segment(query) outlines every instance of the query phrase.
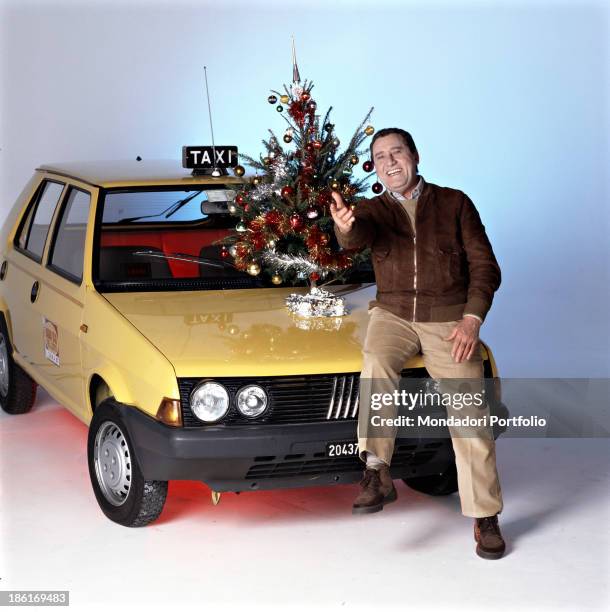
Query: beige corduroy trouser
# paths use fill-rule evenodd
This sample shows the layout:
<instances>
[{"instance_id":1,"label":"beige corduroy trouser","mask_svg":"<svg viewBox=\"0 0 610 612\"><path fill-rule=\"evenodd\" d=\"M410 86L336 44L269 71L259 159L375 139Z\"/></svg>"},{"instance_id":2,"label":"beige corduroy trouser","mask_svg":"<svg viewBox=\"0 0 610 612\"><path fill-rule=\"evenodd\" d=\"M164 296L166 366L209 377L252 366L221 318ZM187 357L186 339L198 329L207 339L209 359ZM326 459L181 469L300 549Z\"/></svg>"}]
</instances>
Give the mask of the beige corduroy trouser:
<instances>
[{"instance_id":1,"label":"beige corduroy trouser","mask_svg":"<svg viewBox=\"0 0 610 612\"><path fill-rule=\"evenodd\" d=\"M470 359L456 364L450 354L454 342L445 340L458 322L412 322L401 318L380 307L370 309L370 318L363 350L364 359L361 380L358 432L360 458L365 460L367 450L389 465L393 454L396 431L389 435L376 435L372 437L364 437L370 430L371 404L370 399L372 393L392 393L398 386L400 372L407 360L421 351L425 367L433 379L474 379L472 390L482 386L483 374L483 362L478 349ZM503 506L501 490L496 465L495 442L490 428L464 428L449 427L456 459L459 493L463 515L470 517L482 517L494 515L501 512ZM384 417L395 418L399 408L393 403L374 412ZM478 413L489 415L488 407L484 406Z\"/></svg>"}]
</instances>

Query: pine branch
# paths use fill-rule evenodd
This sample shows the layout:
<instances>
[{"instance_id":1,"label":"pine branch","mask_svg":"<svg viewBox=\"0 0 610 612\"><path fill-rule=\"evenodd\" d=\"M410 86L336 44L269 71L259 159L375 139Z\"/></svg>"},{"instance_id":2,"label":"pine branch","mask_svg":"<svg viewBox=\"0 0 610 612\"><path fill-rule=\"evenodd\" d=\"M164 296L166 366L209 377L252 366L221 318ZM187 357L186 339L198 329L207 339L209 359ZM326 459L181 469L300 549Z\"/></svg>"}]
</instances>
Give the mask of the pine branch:
<instances>
[{"instance_id":1,"label":"pine branch","mask_svg":"<svg viewBox=\"0 0 610 612\"><path fill-rule=\"evenodd\" d=\"M322 123L321 127L323 131L325 125L329 122L328 121L331 111L333 107L331 106L330 106L325 115L324 120ZM330 135L332 132L332 131L327 133Z\"/></svg>"}]
</instances>

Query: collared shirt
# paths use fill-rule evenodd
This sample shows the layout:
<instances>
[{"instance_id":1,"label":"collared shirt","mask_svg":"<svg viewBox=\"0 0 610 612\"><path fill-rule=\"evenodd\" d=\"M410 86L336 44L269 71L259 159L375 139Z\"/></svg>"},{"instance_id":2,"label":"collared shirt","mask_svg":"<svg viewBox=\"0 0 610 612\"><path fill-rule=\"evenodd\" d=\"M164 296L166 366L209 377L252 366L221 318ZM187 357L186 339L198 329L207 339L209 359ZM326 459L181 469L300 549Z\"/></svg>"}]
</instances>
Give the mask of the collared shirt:
<instances>
[{"instance_id":1,"label":"collared shirt","mask_svg":"<svg viewBox=\"0 0 610 612\"><path fill-rule=\"evenodd\" d=\"M424 181L423 176L420 176L419 180L415 188L411 191L410 198L406 198L402 193L398 192L390 191L390 192L397 200L401 201L409 199L413 200L417 200L421 194L423 190Z\"/></svg>"}]
</instances>

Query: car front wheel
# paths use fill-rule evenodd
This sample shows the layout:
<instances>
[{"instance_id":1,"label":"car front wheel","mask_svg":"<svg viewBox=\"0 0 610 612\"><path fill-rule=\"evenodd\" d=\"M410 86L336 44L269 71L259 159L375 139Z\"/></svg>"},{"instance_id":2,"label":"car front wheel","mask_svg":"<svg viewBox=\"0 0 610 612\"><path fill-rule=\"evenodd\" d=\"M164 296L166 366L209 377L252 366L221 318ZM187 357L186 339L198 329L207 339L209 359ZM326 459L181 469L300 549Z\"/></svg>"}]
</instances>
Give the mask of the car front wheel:
<instances>
[{"instance_id":1,"label":"car front wheel","mask_svg":"<svg viewBox=\"0 0 610 612\"><path fill-rule=\"evenodd\" d=\"M114 522L130 527L144 526L157 519L163 508L166 499L168 487L167 481L150 481L143 478L126 425L118 408L119 404L112 398L101 403L95 411L90 426L88 438L88 466L93 489L98 502L105 515Z\"/></svg>"},{"instance_id":2,"label":"car front wheel","mask_svg":"<svg viewBox=\"0 0 610 612\"><path fill-rule=\"evenodd\" d=\"M406 478L402 480L411 488L419 492L434 496L439 496L450 495L458 490L457 472L455 463L451 463L442 473L428 476Z\"/></svg>"},{"instance_id":3,"label":"car front wheel","mask_svg":"<svg viewBox=\"0 0 610 612\"><path fill-rule=\"evenodd\" d=\"M0 316L0 405L5 412L15 415L29 412L35 402L37 385L30 377L12 358L12 351L9 336L4 318Z\"/></svg>"}]
</instances>

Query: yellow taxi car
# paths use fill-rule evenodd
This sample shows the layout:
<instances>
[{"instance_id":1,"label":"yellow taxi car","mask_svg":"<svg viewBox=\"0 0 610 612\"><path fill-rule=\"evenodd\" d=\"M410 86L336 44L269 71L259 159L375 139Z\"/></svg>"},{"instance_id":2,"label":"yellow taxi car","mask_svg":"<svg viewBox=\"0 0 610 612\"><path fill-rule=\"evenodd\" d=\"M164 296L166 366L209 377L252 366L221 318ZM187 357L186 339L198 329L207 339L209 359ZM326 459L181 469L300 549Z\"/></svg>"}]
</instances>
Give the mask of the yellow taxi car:
<instances>
[{"instance_id":1,"label":"yellow taxi car","mask_svg":"<svg viewBox=\"0 0 610 612\"><path fill-rule=\"evenodd\" d=\"M219 493L355 482L362 468L355 447L361 350L368 319L366 307L375 294L374 278L356 278L332 291L345 297L350 313L346 317L303 321L286 310L285 299L295 288L266 286L260 278L238 271L224 260L217 242L234 230L235 218L227 212L243 177L193 175L173 161L133 161L49 165L38 168L8 215L0 236L0 404L7 413L20 414L32 409L38 384L89 427L87 454L92 487L100 507L109 519L126 526L143 526L160 516L171 480L200 480L210 486L217 501ZM418 490L441 496L458 490L450 439L410 439L397 442L391 473ZM486 377L492 382L498 374L491 351L482 343ZM427 376L420 355L405 365L404 376Z\"/></svg>"}]
</instances>

